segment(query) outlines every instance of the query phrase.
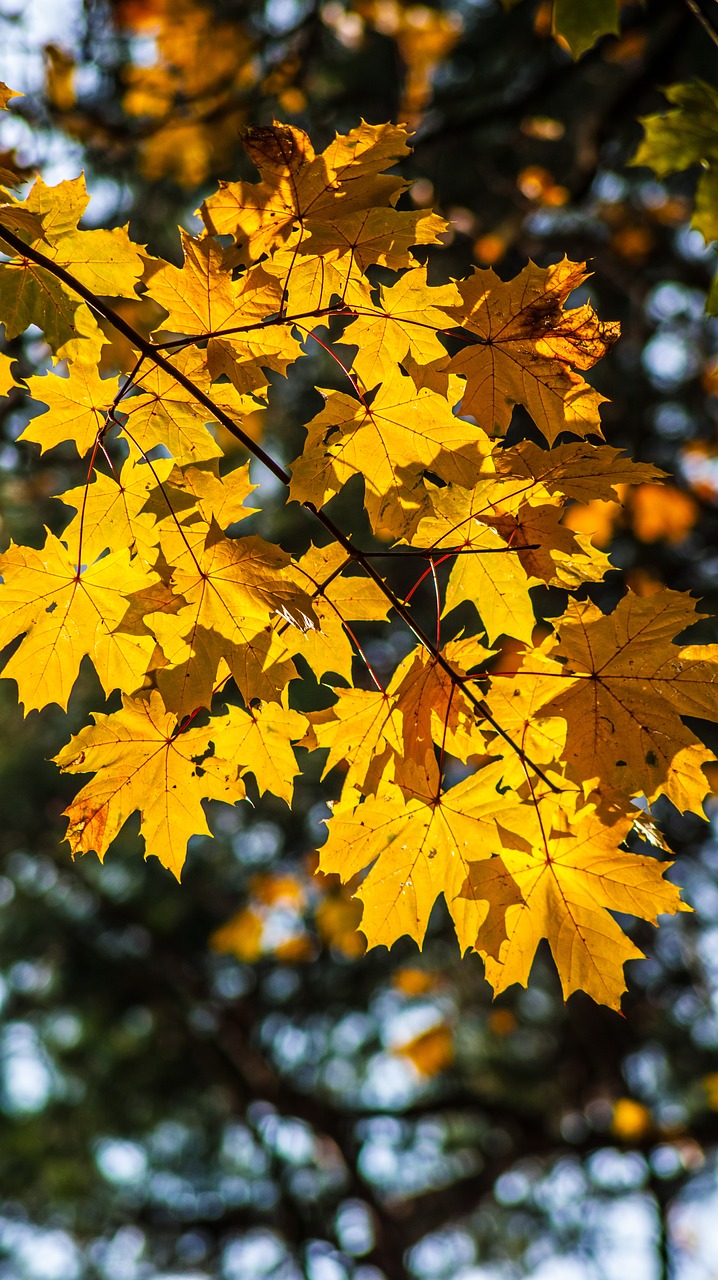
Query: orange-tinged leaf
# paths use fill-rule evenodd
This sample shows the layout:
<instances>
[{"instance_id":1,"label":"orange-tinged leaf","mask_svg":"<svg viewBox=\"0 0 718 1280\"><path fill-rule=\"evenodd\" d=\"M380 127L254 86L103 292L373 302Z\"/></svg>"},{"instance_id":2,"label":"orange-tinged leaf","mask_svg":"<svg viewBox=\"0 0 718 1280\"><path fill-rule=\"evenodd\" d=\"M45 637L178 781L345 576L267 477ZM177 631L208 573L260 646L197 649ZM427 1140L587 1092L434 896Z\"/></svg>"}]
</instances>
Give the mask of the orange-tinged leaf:
<instances>
[{"instance_id":1,"label":"orange-tinged leaf","mask_svg":"<svg viewBox=\"0 0 718 1280\"><path fill-rule=\"evenodd\" d=\"M7 111L8 103L13 97L24 96L20 91L16 91L8 87L4 82L0 82L0 109Z\"/></svg>"},{"instance_id":2,"label":"orange-tinged leaf","mask_svg":"<svg viewBox=\"0 0 718 1280\"><path fill-rule=\"evenodd\" d=\"M395 766L395 779L403 788L408 782L410 788L414 764L433 757L433 745L456 751L457 741L469 742L467 750L473 754L483 754L484 743L476 727L474 710L458 684L472 668L483 665L490 654L476 637L453 640L441 650L441 656L448 662L458 678L454 678L421 646L410 652L395 672L387 691L392 697L402 725L402 753Z\"/></svg>"},{"instance_id":3,"label":"orange-tinged leaf","mask_svg":"<svg viewBox=\"0 0 718 1280\"><path fill-rule=\"evenodd\" d=\"M390 125L369 125L364 122L345 136L338 136L321 156L316 156L308 136L298 129L283 125L252 127L244 131L244 145L263 176L260 183L221 183L218 192L205 201L200 212L209 232L235 235L244 259L252 262L290 241L300 240L305 231L379 205L393 204L406 184L400 179L380 172L408 153L406 127Z\"/></svg>"},{"instance_id":4,"label":"orange-tinged leaf","mask_svg":"<svg viewBox=\"0 0 718 1280\"><path fill-rule=\"evenodd\" d=\"M296 910L302 910L306 904L306 895L303 885L296 876L280 873L260 874L253 877L250 884L250 892L254 900L269 906L279 905L288 906Z\"/></svg>"},{"instance_id":5,"label":"orange-tinged leaf","mask_svg":"<svg viewBox=\"0 0 718 1280\"><path fill-rule=\"evenodd\" d=\"M575 442L545 450L528 440L499 452L494 457L498 477L505 480L507 488L516 489L516 480L525 478L532 486L534 481L552 494L558 493L582 503L597 500L614 501L621 486L629 484L653 484L665 475L651 464L635 462L618 450L606 445L593 445L587 442ZM530 501L531 487L524 494ZM659 497L662 490L655 488L654 493Z\"/></svg>"},{"instance_id":6,"label":"orange-tinged leaf","mask_svg":"<svg viewBox=\"0 0 718 1280\"><path fill-rule=\"evenodd\" d=\"M221 745L227 726L227 717L214 717L208 725L177 733L177 718L166 711L159 693L153 691L148 698L123 698L123 709L112 715L95 714L94 723L73 737L54 760L67 773L95 773L65 812L69 820L67 836L73 855L94 851L102 860L110 844L132 813L141 812L140 831L145 843L145 857L153 854L179 879L191 835L211 835L202 806L202 799L222 800L232 804L244 797L244 786L237 776L236 764L221 757Z\"/></svg>"}]
</instances>

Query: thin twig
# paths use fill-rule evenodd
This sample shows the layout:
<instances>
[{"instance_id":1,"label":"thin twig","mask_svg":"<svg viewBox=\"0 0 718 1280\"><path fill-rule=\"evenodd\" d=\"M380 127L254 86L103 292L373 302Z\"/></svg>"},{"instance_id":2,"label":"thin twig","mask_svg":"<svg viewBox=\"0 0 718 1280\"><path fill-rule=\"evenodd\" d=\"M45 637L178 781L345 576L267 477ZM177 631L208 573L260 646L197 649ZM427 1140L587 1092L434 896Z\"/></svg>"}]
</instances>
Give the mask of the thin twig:
<instances>
[{"instance_id":1,"label":"thin twig","mask_svg":"<svg viewBox=\"0 0 718 1280\"><path fill-rule=\"evenodd\" d=\"M702 11L697 0L686 0L686 4L693 15L703 28L706 33L716 46L718 46L718 31L712 25Z\"/></svg>"}]
</instances>

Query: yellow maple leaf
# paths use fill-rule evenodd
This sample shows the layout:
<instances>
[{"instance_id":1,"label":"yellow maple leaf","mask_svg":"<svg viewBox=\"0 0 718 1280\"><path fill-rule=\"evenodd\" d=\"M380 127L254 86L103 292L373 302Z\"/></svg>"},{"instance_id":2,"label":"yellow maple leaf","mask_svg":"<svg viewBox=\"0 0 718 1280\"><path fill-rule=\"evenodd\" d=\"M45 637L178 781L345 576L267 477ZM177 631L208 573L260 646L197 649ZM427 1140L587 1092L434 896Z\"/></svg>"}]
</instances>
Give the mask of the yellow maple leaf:
<instances>
[{"instance_id":1,"label":"yellow maple leaf","mask_svg":"<svg viewBox=\"0 0 718 1280\"><path fill-rule=\"evenodd\" d=\"M566 311L563 306L572 291L586 279L585 266L565 260L542 270L531 263L512 281L505 283L490 269L476 271L469 279L458 284L463 304L449 309L470 344L446 362L445 367L466 377L466 390L461 411L472 415L487 432L503 434L509 428L514 404L523 404L550 444L565 430L580 436L601 434L599 407L604 398L589 387L579 372L591 368L618 336L618 325L599 321L589 303Z\"/></svg>"},{"instance_id":2,"label":"yellow maple leaf","mask_svg":"<svg viewBox=\"0 0 718 1280\"><path fill-rule=\"evenodd\" d=\"M323 226L328 218L338 220L375 206L393 204L406 185L402 179L380 173L408 153L406 127L390 125L369 125L364 122L345 136L338 136L321 156L316 156L308 136L299 129L284 125L250 127L243 135L244 145L263 177L260 183L220 183L219 191L204 202L200 213L209 231L218 234L230 234L240 241L242 256L252 262L286 243L301 240L306 230Z\"/></svg>"},{"instance_id":3,"label":"yellow maple leaf","mask_svg":"<svg viewBox=\"0 0 718 1280\"><path fill-rule=\"evenodd\" d=\"M221 662L226 662L246 701L277 699L295 672L286 646L277 633L278 620L305 630L318 624L309 595L298 584L287 554L258 538L226 539L215 522L208 527L201 520L191 526L168 523L162 534L162 548L173 569L169 585L186 603L173 615L162 613L148 617L148 625L153 629L170 664L156 677L166 703L178 714L186 714L201 705L209 705Z\"/></svg>"},{"instance_id":4,"label":"yellow maple leaf","mask_svg":"<svg viewBox=\"0 0 718 1280\"><path fill-rule=\"evenodd\" d=\"M260 794L268 791L282 799L291 806L294 780L300 773L291 745L291 741L297 741L304 735L307 725L305 718L297 712L286 709L276 703L265 703L257 707L249 706L246 711L234 706L229 709L226 729L223 736L224 750L231 749L233 759L237 760L243 775L248 772L254 774Z\"/></svg>"},{"instance_id":5,"label":"yellow maple leaf","mask_svg":"<svg viewBox=\"0 0 718 1280\"><path fill-rule=\"evenodd\" d=\"M439 215L422 210L412 211L401 211L390 208L372 208L350 214L340 205L322 224L312 227L309 237L304 244L304 251L318 255L335 255L339 265L346 256L363 271L374 264L396 270L414 265L417 261L411 251L412 246L440 243L440 234L446 230L446 222Z\"/></svg>"},{"instance_id":6,"label":"yellow maple leaf","mask_svg":"<svg viewBox=\"0 0 718 1280\"><path fill-rule=\"evenodd\" d=\"M409 352L417 364L426 364L444 357L445 351L437 332L453 324L445 309L461 302L455 284L428 287L426 266L409 268L391 287L380 287L380 307L371 305L371 299L364 298L353 282L343 290L344 304L358 311L357 317L345 331L344 340L357 346L353 367L365 386L372 387L387 379L397 362L402 362Z\"/></svg>"},{"instance_id":7,"label":"yellow maple leaf","mask_svg":"<svg viewBox=\"0 0 718 1280\"><path fill-rule=\"evenodd\" d=\"M321 506L354 476L364 477L366 510L374 528L402 536L409 526L413 503L406 489L409 478L428 468L443 479L470 485L479 473L486 437L475 427L456 418L445 399L426 387L418 391L413 381L396 370L390 380L380 386L371 400L360 401L340 392L329 393L326 407L308 424L308 435L304 450L293 466L290 493L296 500Z\"/></svg>"},{"instance_id":8,"label":"yellow maple leaf","mask_svg":"<svg viewBox=\"0 0 718 1280\"><path fill-rule=\"evenodd\" d=\"M48 532L43 549L12 545L0 559L3 582L0 588L0 648L22 634L24 638L3 669L3 676L17 681L19 698L27 711L55 702L65 709L83 658L89 655L106 694L117 688L131 693L142 684L154 646L152 636L123 634L121 624L129 606L128 597L157 581L157 575L131 561L127 548L121 548L88 566L78 568L61 541Z\"/></svg>"},{"instance_id":9,"label":"yellow maple leaf","mask_svg":"<svg viewBox=\"0 0 718 1280\"><path fill-rule=\"evenodd\" d=\"M134 297L136 284L144 273L144 263L138 248L130 241L126 228L78 230L77 224L89 201L83 176L49 187L39 177L21 208L41 220L42 234L24 233L29 243L41 243L49 261L69 270L81 283L98 294L114 297ZM55 352L73 338L76 313L85 304L46 268L18 255L0 267L0 300L7 337L17 336L33 323L42 329L49 344Z\"/></svg>"},{"instance_id":10,"label":"yellow maple leaf","mask_svg":"<svg viewBox=\"0 0 718 1280\"><path fill-rule=\"evenodd\" d=\"M597 785L627 798L642 793L650 802L663 793L680 809L702 813L702 803L710 787L701 766L713 758L682 720L685 716L714 719L718 674L718 647L679 647L673 638L699 615L687 613L687 597L681 593L662 590L648 597L626 594L612 614L605 615L592 603L572 603L557 627L562 639L550 656L555 659L556 696L544 704L542 715L562 716L569 727L564 755L570 775L589 789ZM524 667L531 669L530 657Z\"/></svg>"},{"instance_id":11,"label":"yellow maple leaf","mask_svg":"<svg viewBox=\"0 0 718 1280\"><path fill-rule=\"evenodd\" d=\"M126 418L124 432L129 442L145 455L158 445L164 445L178 465L208 461L222 456L222 451L207 428L209 412L165 370L155 366L148 366L138 377L135 384L140 393L123 399L121 409ZM174 356L174 364L202 390L209 389L210 382L205 353L190 349Z\"/></svg>"},{"instance_id":12,"label":"yellow maple leaf","mask_svg":"<svg viewBox=\"0 0 718 1280\"><path fill-rule=\"evenodd\" d=\"M402 725L397 712L395 700L382 691L364 690L350 688L337 690L337 700L330 709L331 716L315 725L316 742L320 748L329 748L324 775L338 764L347 763L345 786L347 791L370 794L382 780L388 763L400 755L402 748Z\"/></svg>"},{"instance_id":13,"label":"yellow maple leaf","mask_svg":"<svg viewBox=\"0 0 718 1280\"><path fill-rule=\"evenodd\" d=\"M541 650L533 650L530 657L531 675L529 679L521 670L516 676L504 671L494 675L486 697L486 701L495 719L510 738L534 763L545 768L554 765L561 757L565 747L567 728L565 720L560 716L549 717L544 709L556 692L555 669L547 662L547 674L541 677ZM502 785L518 790L525 783L527 776L526 766L514 747L496 735L487 750L503 757L505 762ZM490 726L484 726L487 735L491 734Z\"/></svg>"},{"instance_id":14,"label":"yellow maple leaf","mask_svg":"<svg viewBox=\"0 0 718 1280\"><path fill-rule=\"evenodd\" d=\"M385 621L390 604L376 584L364 575L349 575L338 571L347 563L346 552L334 543L326 547L312 547L294 566L301 582L304 578L307 591L311 594L318 626L304 631L297 628L285 629L283 634L288 650L292 655L301 654L319 680L331 672L343 677L351 685L354 650L344 623L358 621Z\"/></svg>"},{"instance_id":15,"label":"yellow maple leaf","mask_svg":"<svg viewBox=\"0 0 718 1280\"><path fill-rule=\"evenodd\" d=\"M606 445L594 445L584 441L557 446L549 450L540 448L532 441L523 441L517 445L499 451L493 456L498 480L504 480L506 487L516 490L516 480L525 478L530 484L523 494L530 502L533 486L538 483L550 494L559 493L582 503L598 500L615 501L620 485L654 483L664 477L664 473L651 464L636 462L619 450Z\"/></svg>"},{"instance_id":16,"label":"yellow maple leaf","mask_svg":"<svg viewBox=\"0 0 718 1280\"><path fill-rule=\"evenodd\" d=\"M267 367L282 371L301 354L301 348L287 325L264 323L281 309L283 295L283 284L261 266L256 266L236 281L231 278L232 255L218 246L215 240L208 236L198 239L183 234L184 265L180 268L164 263L152 276L152 298L170 313L159 329L209 339L204 359L213 378L227 375L239 391L261 393L266 389L267 379L262 370Z\"/></svg>"},{"instance_id":17,"label":"yellow maple leaf","mask_svg":"<svg viewBox=\"0 0 718 1280\"><path fill-rule=\"evenodd\" d=\"M508 874L524 901L507 907L501 930L494 928L491 916L478 932L475 947L484 956L487 978L497 994L516 982L526 986L539 942L547 937L560 978L564 998L580 988L598 1001L618 1010L625 985L623 967L627 960L643 958L641 952L610 915L610 911L630 914L655 924L658 914L688 910L675 886L662 877L670 864L619 849L633 822L629 814L606 827L592 805L574 810L575 795L549 794L526 806L518 823L515 812L504 821L503 869L495 859L471 867L465 891L473 897L495 893L504 902Z\"/></svg>"},{"instance_id":18,"label":"yellow maple leaf","mask_svg":"<svg viewBox=\"0 0 718 1280\"><path fill-rule=\"evenodd\" d=\"M0 394L4 397L8 395L13 386L17 385L14 377L10 370L14 362L14 358L0 352Z\"/></svg>"},{"instance_id":19,"label":"yellow maple leaf","mask_svg":"<svg viewBox=\"0 0 718 1280\"><path fill-rule=\"evenodd\" d=\"M62 503L75 509L77 513L60 535L72 556L84 563L92 563L107 549L125 546L133 553L137 553L148 567L155 565L160 532L156 515L146 508L152 496L167 490L166 482L173 469L172 459L156 459L150 465L131 445L129 455L123 464L117 479L96 470L92 483L64 491L61 496Z\"/></svg>"},{"instance_id":20,"label":"yellow maple leaf","mask_svg":"<svg viewBox=\"0 0 718 1280\"><path fill-rule=\"evenodd\" d=\"M484 858L504 869L499 855L502 843L497 826L498 816L510 806L494 789L500 773L494 764L447 791L428 790L420 781L410 800L397 786L385 785L376 797L370 797L351 811L342 808L329 821L329 839L320 852L319 871L338 873L343 881L367 872L354 896L364 904L361 926L369 947L392 944L406 933L422 946L431 912L438 897L443 894L454 923L462 951L474 944L478 931L490 911L500 934L507 901L520 902L520 893L509 888L505 900L490 907L488 896L479 890L472 900L462 895L473 859Z\"/></svg>"},{"instance_id":21,"label":"yellow maple leaf","mask_svg":"<svg viewBox=\"0 0 718 1280\"><path fill-rule=\"evenodd\" d=\"M67 836L73 855L95 851L101 860L128 818L138 810L141 816L140 830L145 842L145 857L154 854L179 879L191 835L211 835L202 806L202 800L211 799L234 803L244 797L244 786L237 776L236 765L221 756L222 741L228 726L227 716L214 717L208 725L177 733L177 718L166 711L160 695L153 690L148 699L123 697L123 708L112 715L95 714L94 723L75 735L54 759L61 769L70 773L95 773L65 812L69 820Z\"/></svg>"},{"instance_id":22,"label":"yellow maple leaf","mask_svg":"<svg viewBox=\"0 0 718 1280\"><path fill-rule=\"evenodd\" d=\"M490 522L501 509L502 489L492 477L471 489L449 484L439 489L428 484L426 509L431 513L422 517L411 539L413 544L436 549L437 555L445 548L457 548L461 552L455 558L445 593L444 614L467 601L479 612L490 644L503 634L530 643L536 620L529 589L539 581L522 562L523 558L512 542L516 535L510 524L513 517L506 517L507 534L502 527L494 528Z\"/></svg>"},{"instance_id":23,"label":"yellow maple leaf","mask_svg":"<svg viewBox=\"0 0 718 1280\"><path fill-rule=\"evenodd\" d=\"M394 673L387 692L392 698L402 727L402 751L395 763L395 779L403 788L407 783L411 787L415 762L428 758L433 761L433 745L457 753L458 742L462 742L461 757L466 758L465 750L473 754L483 754L484 744L476 728L476 713L460 686L469 670L484 663L490 654L476 637L459 638L442 647L441 655L450 666L454 677L421 645L409 653Z\"/></svg>"},{"instance_id":24,"label":"yellow maple leaf","mask_svg":"<svg viewBox=\"0 0 718 1280\"><path fill-rule=\"evenodd\" d=\"M81 457L92 448L107 423L107 415L117 394L118 382L116 378L100 378L95 361L87 363L79 359L72 362L68 378L51 374L26 379L31 398L46 405L48 411L32 419L19 438L39 443L41 453L66 441L73 441Z\"/></svg>"}]
</instances>

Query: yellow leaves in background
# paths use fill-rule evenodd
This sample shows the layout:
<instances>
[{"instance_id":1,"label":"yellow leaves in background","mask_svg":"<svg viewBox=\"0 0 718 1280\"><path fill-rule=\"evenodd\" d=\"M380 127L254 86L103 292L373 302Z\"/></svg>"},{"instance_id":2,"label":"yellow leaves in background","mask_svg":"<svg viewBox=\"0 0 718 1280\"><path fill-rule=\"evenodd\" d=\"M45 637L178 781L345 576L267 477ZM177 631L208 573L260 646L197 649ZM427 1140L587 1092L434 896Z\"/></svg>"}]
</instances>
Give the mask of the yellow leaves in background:
<instances>
[{"instance_id":1,"label":"yellow leaves in background","mask_svg":"<svg viewBox=\"0 0 718 1280\"><path fill-rule=\"evenodd\" d=\"M632 529L639 541L650 543L661 539L671 543L680 543L695 525L699 514L698 504L690 494L671 485L664 485L658 488L652 485L641 485L631 492L628 505L629 517Z\"/></svg>"},{"instance_id":2,"label":"yellow leaves in background","mask_svg":"<svg viewBox=\"0 0 718 1280\"><path fill-rule=\"evenodd\" d=\"M625 1142L634 1142L639 1141L649 1133L653 1127L654 1122L650 1111L647 1107L631 1098L623 1097L615 1100L613 1107L613 1117L611 1123L611 1130L614 1135Z\"/></svg>"},{"instance_id":3,"label":"yellow leaves in background","mask_svg":"<svg viewBox=\"0 0 718 1280\"><path fill-rule=\"evenodd\" d=\"M151 180L170 176L182 186L194 187L211 171L220 170L232 150L238 128L243 119L242 95L257 82L257 70L251 39L236 22L222 22L208 5L192 0L157 0L149 12L120 6L121 24L153 36L158 56L153 64L130 67L129 84L123 101L124 111L154 124L139 149L142 173Z\"/></svg>"},{"instance_id":4,"label":"yellow leaves in background","mask_svg":"<svg viewBox=\"0 0 718 1280\"><path fill-rule=\"evenodd\" d=\"M69 112L76 103L76 65L73 57L54 44L50 44L45 47L45 53L47 61L46 74L46 91L48 99L52 106L61 112Z\"/></svg>"},{"instance_id":5,"label":"yellow leaves in background","mask_svg":"<svg viewBox=\"0 0 718 1280\"><path fill-rule=\"evenodd\" d=\"M454 1046L452 1033L448 1026L441 1024L430 1028L397 1047L396 1052L409 1061L421 1076L432 1077L441 1073L451 1066L454 1059Z\"/></svg>"},{"instance_id":6,"label":"yellow leaves in background","mask_svg":"<svg viewBox=\"0 0 718 1280\"><path fill-rule=\"evenodd\" d=\"M402 98L398 113L399 119L406 119L413 127L418 123L430 97L433 72L456 44L462 33L462 20L456 12L445 12L420 4L405 3L401 0L356 0L351 9L374 29L393 38L406 70ZM341 17L332 15L332 22L341 31Z\"/></svg>"},{"instance_id":7,"label":"yellow leaves in background","mask_svg":"<svg viewBox=\"0 0 718 1280\"><path fill-rule=\"evenodd\" d=\"M290 964L315 959L317 951L317 941L348 959L360 959L365 949L363 938L357 931L362 909L336 881L336 877L310 874L311 867L294 872L280 871L252 876L248 889L248 903L212 934L210 944L215 952L232 954L242 962L252 963L269 956Z\"/></svg>"}]
</instances>

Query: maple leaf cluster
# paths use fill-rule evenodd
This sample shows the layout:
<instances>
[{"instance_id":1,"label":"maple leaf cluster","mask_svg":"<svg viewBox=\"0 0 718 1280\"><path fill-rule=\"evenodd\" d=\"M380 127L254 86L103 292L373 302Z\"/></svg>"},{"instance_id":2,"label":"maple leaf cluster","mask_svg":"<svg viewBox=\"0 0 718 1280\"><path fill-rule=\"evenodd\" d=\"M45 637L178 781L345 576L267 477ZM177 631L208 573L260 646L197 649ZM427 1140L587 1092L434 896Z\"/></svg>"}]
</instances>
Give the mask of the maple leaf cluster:
<instances>
[{"instance_id":1,"label":"maple leaf cluster","mask_svg":"<svg viewBox=\"0 0 718 1280\"><path fill-rule=\"evenodd\" d=\"M611 913L648 920L686 908L648 843L660 841L650 810L659 797L702 815L710 756L685 719L716 719L717 646L681 646L676 639L697 617L690 595L662 589L646 597L627 591L610 613L592 603L589 584L601 582L611 562L562 518L573 505L616 498L617 487L660 482L656 468L634 462L602 441L599 395L583 377L618 335L588 304L566 305L586 278L584 264L529 265L509 283L484 269L459 282L431 284L420 247L439 244L446 225L435 213L396 207L407 184L392 170L409 152L405 127L361 125L317 155L305 133L282 125L247 130L245 142L261 180L224 183L200 208L204 231L183 237L182 267L152 257L123 230L78 230L87 199L82 178L48 188L39 177L24 201L6 191L0 221L7 259L0 267L0 311L9 339L37 324L56 367L24 383L28 397L43 409L22 433L43 451L72 441L86 468L86 483L58 496L69 516L64 530L38 547L11 545L1 558L0 637L14 648L4 668L27 712L55 702L65 709L84 658L90 658L106 697L122 695L122 709L97 715L56 756L61 770L91 776L67 810L71 852L104 854L128 817L139 811L145 848L179 877L190 836L209 833L202 801L236 802L267 791L291 804L298 746L324 754L324 772L343 779L319 859L319 872L349 881L362 908L361 928L370 947L410 935L421 946L436 899L444 897L462 950L479 951L494 991L528 980L537 945L548 938L565 996L578 989L617 1008L624 986L623 965L642 954ZM330 353L344 383L306 426L305 444L287 472L241 425L268 401L270 376L310 358L313 337ZM317 538L298 558L240 526L253 513L248 465L225 467L216 425L235 435L313 518ZM402 599L380 570L381 554L361 547L334 521L332 499L349 485L361 498L375 548L408 562L436 588L437 633L428 637L410 596ZM353 627L408 627L414 643L384 687L366 660ZM333 694L328 709L299 712L295 692L302 661ZM124 320L118 300L141 297L161 319L149 341ZM125 339L114 348L121 376L100 376L104 334L97 317ZM534 421L530 439L509 432L518 405ZM547 586L564 605L559 617L542 616ZM10 359L2 358L2 391L14 384Z\"/></svg>"}]
</instances>

